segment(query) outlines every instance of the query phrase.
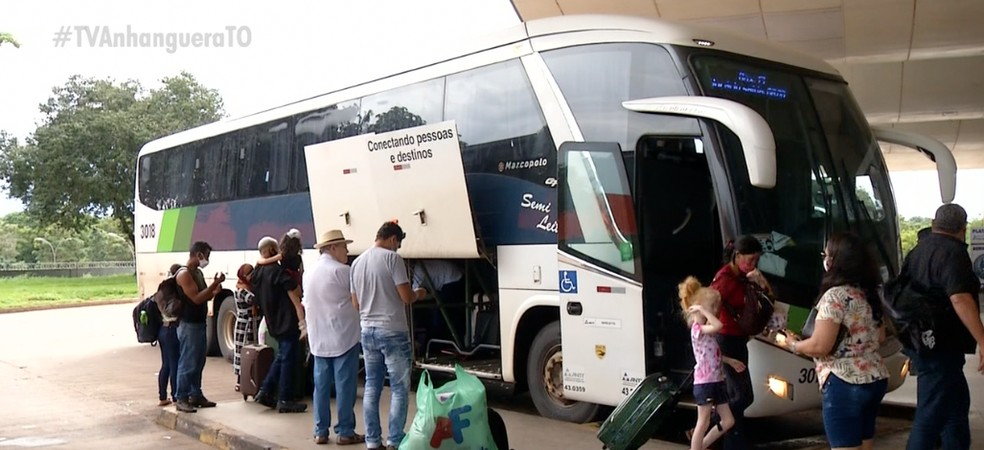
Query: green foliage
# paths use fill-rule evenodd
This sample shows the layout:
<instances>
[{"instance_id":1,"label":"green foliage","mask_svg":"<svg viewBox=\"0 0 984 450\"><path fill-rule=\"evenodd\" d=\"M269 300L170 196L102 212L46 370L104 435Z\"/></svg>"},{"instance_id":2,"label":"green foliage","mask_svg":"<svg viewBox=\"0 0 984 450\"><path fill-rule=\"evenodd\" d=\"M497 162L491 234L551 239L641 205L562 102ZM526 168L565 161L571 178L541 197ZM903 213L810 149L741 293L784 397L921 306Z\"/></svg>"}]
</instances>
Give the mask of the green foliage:
<instances>
[{"instance_id":1,"label":"green foliage","mask_svg":"<svg viewBox=\"0 0 984 450\"><path fill-rule=\"evenodd\" d=\"M106 300L134 299L138 296L135 275L116 275L114 276L101 276L72 278L52 277L30 277L0 278L0 292L5 293L0 298L0 311L9 310L30 309L49 306L75 304Z\"/></svg>"},{"instance_id":2,"label":"green foliage","mask_svg":"<svg viewBox=\"0 0 984 450\"><path fill-rule=\"evenodd\" d=\"M931 227L932 222L932 218L919 217L905 218L900 216L899 221L903 255L905 255L915 246L918 241L918 232L923 229ZM984 215L975 219L970 219L968 225L968 229L984 227ZM969 240L969 230L967 238Z\"/></svg>"},{"instance_id":3,"label":"green foliage","mask_svg":"<svg viewBox=\"0 0 984 450\"><path fill-rule=\"evenodd\" d=\"M23 145L5 133L0 132L0 180L7 184L11 196L23 200L28 214L42 226L56 225L63 229L79 232L94 225L93 218L112 217L122 230L133 230L133 200L136 157L142 145L156 138L215 121L223 116L223 104L218 92L200 85L192 75L183 72L177 77L164 78L162 87L148 91L135 81L116 82L110 79L100 80L73 75L64 86L53 88L53 95L39 107L44 116L42 123Z\"/></svg>"},{"instance_id":4,"label":"green foliage","mask_svg":"<svg viewBox=\"0 0 984 450\"><path fill-rule=\"evenodd\" d=\"M16 48L20 48L20 43L14 38L12 34L4 32L0 32L0 45L1 47L4 43L8 43L12 45Z\"/></svg>"},{"instance_id":5,"label":"green foliage","mask_svg":"<svg viewBox=\"0 0 984 450\"><path fill-rule=\"evenodd\" d=\"M56 225L42 226L26 213L18 212L0 218L0 263L20 263L53 262L57 256L57 262L128 261L133 260L133 250L126 236L130 233L121 231L118 227L118 222L111 218L87 218L90 224L79 230L67 230ZM44 241L35 241L40 238Z\"/></svg>"}]
</instances>

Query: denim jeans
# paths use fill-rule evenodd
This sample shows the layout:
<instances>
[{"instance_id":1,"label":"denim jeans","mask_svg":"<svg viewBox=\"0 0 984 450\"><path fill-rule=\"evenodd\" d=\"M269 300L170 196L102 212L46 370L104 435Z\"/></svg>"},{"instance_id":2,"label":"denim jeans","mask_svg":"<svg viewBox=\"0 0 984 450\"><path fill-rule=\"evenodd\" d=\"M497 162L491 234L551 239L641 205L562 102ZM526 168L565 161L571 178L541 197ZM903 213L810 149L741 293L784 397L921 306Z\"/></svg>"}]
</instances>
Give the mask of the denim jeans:
<instances>
[{"instance_id":1,"label":"denim jeans","mask_svg":"<svg viewBox=\"0 0 984 450\"><path fill-rule=\"evenodd\" d=\"M725 450L745 450L752 447L748 441L744 415L744 411L751 405L754 399L753 387L748 369L738 373L728 363L723 365L729 400L729 406L734 418L734 425L723 438L723 446ZM718 334L717 339L722 355L727 356L740 361L747 366L748 362L748 338L744 336L735 336Z\"/></svg>"},{"instance_id":2,"label":"denim jeans","mask_svg":"<svg viewBox=\"0 0 984 450\"><path fill-rule=\"evenodd\" d=\"M193 396L197 397L202 396L201 384L206 355L206 323L191 323L182 321L177 328L180 351L178 362L177 385L177 398L184 401Z\"/></svg>"},{"instance_id":3,"label":"denim jeans","mask_svg":"<svg viewBox=\"0 0 984 450\"><path fill-rule=\"evenodd\" d=\"M357 393L360 345L356 344L344 354L336 357L322 357L314 356L314 381L315 385L313 397L315 425L314 436L328 436L332 421L331 412L331 391L334 384L336 393L336 406L338 413L338 421L334 429L336 436L352 437L355 433L356 418L354 410Z\"/></svg>"},{"instance_id":4,"label":"denim jeans","mask_svg":"<svg viewBox=\"0 0 984 450\"><path fill-rule=\"evenodd\" d=\"M159 331L158 338L158 344L161 354L161 367L158 374L159 396L159 400L166 400L168 383L170 380L171 392L171 399L177 402L177 377L179 361L180 347L176 326L164 327L162 326Z\"/></svg>"},{"instance_id":5,"label":"denim jeans","mask_svg":"<svg viewBox=\"0 0 984 450\"><path fill-rule=\"evenodd\" d=\"M373 448L382 446L381 428L379 412L379 406L384 377L388 372L391 394L387 445L399 446L405 435L404 430L408 409L408 397L412 356L409 332L392 331L374 327L364 327L362 331L362 344L364 356L366 375L363 403L367 448Z\"/></svg>"},{"instance_id":6,"label":"denim jeans","mask_svg":"<svg viewBox=\"0 0 984 450\"><path fill-rule=\"evenodd\" d=\"M948 352L929 356L909 355L917 371L917 406L907 446L908 450L934 449L938 439L942 435L943 450L962 450L970 448L969 414L970 402L969 388L963 369L966 360L964 354L957 352Z\"/></svg>"},{"instance_id":7,"label":"denim jeans","mask_svg":"<svg viewBox=\"0 0 984 450\"><path fill-rule=\"evenodd\" d=\"M278 393L278 401L291 401L293 397L292 387L294 382L294 366L297 362L297 352L299 345L299 332L295 332L275 337L278 345L278 349L275 358L269 371L261 386L261 391L267 394L271 393L276 389Z\"/></svg>"},{"instance_id":8,"label":"denim jeans","mask_svg":"<svg viewBox=\"0 0 984 450\"><path fill-rule=\"evenodd\" d=\"M833 448L858 447L862 445L862 441L873 439L875 432L875 424L879 406L886 392L887 386L887 379L880 380L865 384L853 384L846 382L835 375L831 373L826 380L822 390L822 412L825 429L829 445Z\"/></svg>"}]
</instances>

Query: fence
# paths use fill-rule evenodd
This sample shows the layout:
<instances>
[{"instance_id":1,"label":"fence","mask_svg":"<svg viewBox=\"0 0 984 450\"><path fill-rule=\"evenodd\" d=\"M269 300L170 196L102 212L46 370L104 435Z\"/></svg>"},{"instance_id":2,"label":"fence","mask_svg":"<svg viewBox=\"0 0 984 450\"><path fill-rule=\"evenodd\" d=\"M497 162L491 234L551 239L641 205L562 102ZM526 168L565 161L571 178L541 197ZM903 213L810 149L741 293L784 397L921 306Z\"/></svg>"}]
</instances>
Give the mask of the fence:
<instances>
[{"instance_id":1,"label":"fence","mask_svg":"<svg viewBox=\"0 0 984 450\"><path fill-rule=\"evenodd\" d=\"M95 276L108 275L135 274L135 266L133 261L102 261L100 262L69 262L47 263L0 263L0 278L7 278L21 276L77 277L88 275Z\"/></svg>"}]
</instances>

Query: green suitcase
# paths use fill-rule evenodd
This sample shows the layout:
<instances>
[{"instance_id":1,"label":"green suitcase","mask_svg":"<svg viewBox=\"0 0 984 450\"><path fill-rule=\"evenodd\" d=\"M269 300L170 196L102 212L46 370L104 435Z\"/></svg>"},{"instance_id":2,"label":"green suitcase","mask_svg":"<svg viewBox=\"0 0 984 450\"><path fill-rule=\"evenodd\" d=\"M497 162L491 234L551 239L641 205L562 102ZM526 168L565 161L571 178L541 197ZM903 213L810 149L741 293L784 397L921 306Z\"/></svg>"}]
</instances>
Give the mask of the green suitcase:
<instances>
[{"instance_id":1,"label":"green suitcase","mask_svg":"<svg viewBox=\"0 0 984 450\"><path fill-rule=\"evenodd\" d=\"M649 440L663 421L675 407L684 389L691 385L693 373L678 386L662 375L654 374L645 378L631 394L625 398L601 425L596 437L604 444L604 449L613 450L637 450Z\"/></svg>"}]
</instances>

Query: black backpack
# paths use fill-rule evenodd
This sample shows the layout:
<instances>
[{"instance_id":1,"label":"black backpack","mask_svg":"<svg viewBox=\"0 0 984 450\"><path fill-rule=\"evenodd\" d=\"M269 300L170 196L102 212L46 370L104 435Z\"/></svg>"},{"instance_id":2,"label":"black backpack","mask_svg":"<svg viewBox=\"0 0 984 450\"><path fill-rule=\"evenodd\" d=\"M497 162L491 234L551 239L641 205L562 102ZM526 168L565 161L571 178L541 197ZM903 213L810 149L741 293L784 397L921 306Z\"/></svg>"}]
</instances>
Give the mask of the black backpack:
<instances>
[{"instance_id":1,"label":"black backpack","mask_svg":"<svg viewBox=\"0 0 984 450\"><path fill-rule=\"evenodd\" d=\"M150 343L155 346L159 332L163 322L162 317L153 296L151 296L139 302L133 310L132 316L138 343Z\"/></svg>"},{"instance_id":2,"label":"black backpack","mask_svg":"<svg viewBox=\"0 0 984 450\"><path fill-rule=\"evenodd\" d=\"M157 306L159 312L164 316L178 318L181 316L183 304L186 297L182 288L178 285L176 277L179 272L186 269L183 268L178 270L175 274L164 279L159 285L157 292L152 296Z\"/></svg>"},{"instance_id":3,"label":"black backpack","mask_svg":"<svg viewBox=\"0 0 984 450\"><path fill-rule=\"evenodd\" d=\"M908 351L923 355L931 354L938 348L954 349L957 341L954 337L954 330L963 325L956 320L951 302L932 294L913 280L909 273L908 257L905 258L899 276L885 283L883 301L887 315L896 329L898 339Z\"/></svg>"}]
</instances>

